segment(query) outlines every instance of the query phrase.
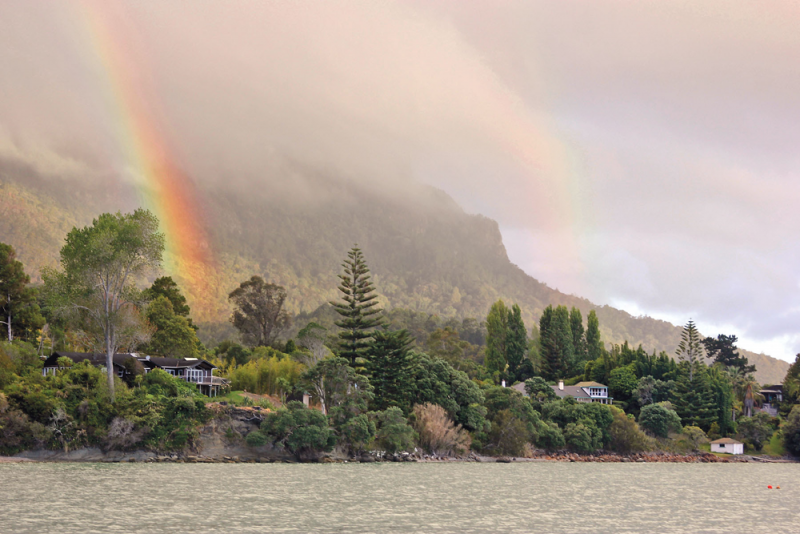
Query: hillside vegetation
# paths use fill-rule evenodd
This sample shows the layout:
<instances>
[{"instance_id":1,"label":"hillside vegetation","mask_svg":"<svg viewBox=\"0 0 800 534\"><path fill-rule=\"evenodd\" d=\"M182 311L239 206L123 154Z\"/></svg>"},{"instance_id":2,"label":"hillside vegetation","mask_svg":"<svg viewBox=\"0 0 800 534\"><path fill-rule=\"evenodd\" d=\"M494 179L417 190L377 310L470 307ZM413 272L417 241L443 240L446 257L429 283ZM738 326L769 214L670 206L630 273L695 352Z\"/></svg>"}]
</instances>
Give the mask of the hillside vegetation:
<instances>
[{"instance_id":1,"label":"hillside vegetation","mask_svg":"<svg viewBox=\"0 0 800 534\"><path fill-rule=\"evenodd\" d=\"M341 259L354 242L363 249L385 308L402 308L446 317L483 318L496 299L519 303L526 324L531 325L549 304L579 308L585 317L591 309L597 312L604 342L640 344L649 352L663 350L673 355L682 331L676 325L646 317L634 317L625 312L558 291L533 278L509 261L497 223L483 216L466 214L445 192L421 186L401 192L388 193L324 178L305 176L307 194L285 193L277 196L268 189L224 187L204 190L204 211L216 258L207 302L200 302L181 278L181 272L171 273L185 289L197 322L211 328L228 320L227 294L253 273L287 288L290 313L311 312L335 297ZM40 267L54 264L66 233L75 225L86 225L101 211L133 209L135 196L123 186L90 187L41 179L18 169L0 167L0 240L13 246L35 280ZM764 384L781 382L790 364L770 357L742 351L758 368L757 379Z\"/></svg>"}]
</instances>

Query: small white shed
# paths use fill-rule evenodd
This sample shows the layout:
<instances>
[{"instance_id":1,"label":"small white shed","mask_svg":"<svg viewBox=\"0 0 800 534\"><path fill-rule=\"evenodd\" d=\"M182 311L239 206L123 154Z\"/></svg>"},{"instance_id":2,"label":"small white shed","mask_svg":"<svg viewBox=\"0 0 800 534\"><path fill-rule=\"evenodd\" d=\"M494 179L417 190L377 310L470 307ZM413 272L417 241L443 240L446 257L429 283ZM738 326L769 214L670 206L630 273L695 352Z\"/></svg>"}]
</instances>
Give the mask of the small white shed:
<instances>
[{"instance_id":1,"label":"small white shed","mask_svg":"<svg viewBox=\"0 0 800 534\"><path fill-rule=\"evenodd\" d=\"M710 444L710 448L711 452L734 454L735 455L744 453L744 445L742 443L727 437L712 441Z\"/></svg>"}]
</instances>

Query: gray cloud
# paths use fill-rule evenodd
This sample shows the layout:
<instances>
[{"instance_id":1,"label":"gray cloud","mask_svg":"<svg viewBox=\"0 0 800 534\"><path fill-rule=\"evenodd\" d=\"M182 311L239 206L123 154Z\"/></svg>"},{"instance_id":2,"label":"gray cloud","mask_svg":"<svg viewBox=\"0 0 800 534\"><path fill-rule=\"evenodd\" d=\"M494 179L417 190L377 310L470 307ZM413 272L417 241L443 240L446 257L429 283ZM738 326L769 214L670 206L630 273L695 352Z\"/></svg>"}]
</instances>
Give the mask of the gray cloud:
<instances>
[{"instance_id":1,"label":"gray cloud","mask_svg":"<svg viewBox=\"0 0 800 534\"><path fill-rule=\"evenodd\" d=\"M796 352L800 280L797 275L800 186L800 87L798 11L792 2L695 2L633 3L620 1L426 2L88 2L2 3L0 11L0 158L29 160L44 175L106 179L131 173L131 156L126 150L128 117L119 98L135 101L138 116L156 127L176 162L196 181L269 185L272 191L303 191L296 164L331 170L355 180L396 191L417 180L432 183L451 193L466 209L499 219L511 257L537 279L599 302L623 302L649 314L695 319L712 327L732 328L756 348L763 345L787 360ZM100 39L92 23L110 32L111 40Z\"/></svg>"}]
</instances>

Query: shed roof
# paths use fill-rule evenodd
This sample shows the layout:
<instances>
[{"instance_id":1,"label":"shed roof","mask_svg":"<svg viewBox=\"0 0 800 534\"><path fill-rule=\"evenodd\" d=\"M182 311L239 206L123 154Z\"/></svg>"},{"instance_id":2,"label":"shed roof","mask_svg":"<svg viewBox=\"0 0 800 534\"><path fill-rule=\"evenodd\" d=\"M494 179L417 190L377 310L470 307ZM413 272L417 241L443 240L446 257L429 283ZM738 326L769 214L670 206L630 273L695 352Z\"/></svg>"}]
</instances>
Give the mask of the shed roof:
<instances>
[{"instance_id":1,"label":"shed roof","mask_svg":"<svg viewBox=\"0 0 800 534\"><path fill-rule=\"evenodd\" d=\"M742 444L742 443L731 438L726 437L715 440L710 443L713 444Z\"/></svg>"}]
</instances>

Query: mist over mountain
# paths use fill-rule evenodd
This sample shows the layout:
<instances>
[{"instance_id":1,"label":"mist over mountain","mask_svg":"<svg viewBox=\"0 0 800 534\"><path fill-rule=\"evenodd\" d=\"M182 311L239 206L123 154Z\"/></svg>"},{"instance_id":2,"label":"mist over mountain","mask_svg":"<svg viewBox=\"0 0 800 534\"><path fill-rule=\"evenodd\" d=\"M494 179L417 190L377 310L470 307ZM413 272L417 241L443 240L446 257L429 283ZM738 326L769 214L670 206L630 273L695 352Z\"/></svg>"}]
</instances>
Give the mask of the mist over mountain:
<instances>
[{"instance_id":1,"label":"mist over mountain","mask_svg":"<svg viewBox=\"0 0 800 534\"><path fill-rule=\"evenodd\" d=\"M372 188L360 181L344 180L298 166L287 166L273 171L286 173L287 180L272 179L276 186L221 185L222 181L201 188L203 220L210 238L214 265L209 268L207 301L202 302L190 290L179 269L170 273L185 288L196 320L209 328L226 322L229 314L227 294L245 279L256 273L288 289L288 308L292 313L311 312L337 296L337 275L347 250L356 243L363 249L384 307L400 307L446 317L474 317L482 319L496 299L520 304L526 324L532 325L547 305L577 306L585 316L594 308L599 317L604 342L640 344L648 351L663 350L673 355L682 331L677 325L647 317L634 317L623 311L560 292L530 276L509 261L497 223L487 217L465 213L444 191L417 184L398 190ZM139 205L131 186L109 179L105 185L49 179L34 170L5 162L0 164L0 239L14 246L34 280L43 265L55 265L65 234L74 226L86 225L102 211L131 210ZM789 364L767 356L743 351L758 368L757 378L764 384L781 381Z\"/></svg>"}]
</instances>

